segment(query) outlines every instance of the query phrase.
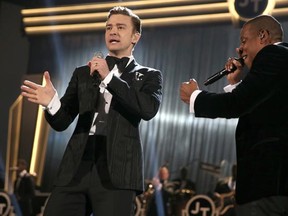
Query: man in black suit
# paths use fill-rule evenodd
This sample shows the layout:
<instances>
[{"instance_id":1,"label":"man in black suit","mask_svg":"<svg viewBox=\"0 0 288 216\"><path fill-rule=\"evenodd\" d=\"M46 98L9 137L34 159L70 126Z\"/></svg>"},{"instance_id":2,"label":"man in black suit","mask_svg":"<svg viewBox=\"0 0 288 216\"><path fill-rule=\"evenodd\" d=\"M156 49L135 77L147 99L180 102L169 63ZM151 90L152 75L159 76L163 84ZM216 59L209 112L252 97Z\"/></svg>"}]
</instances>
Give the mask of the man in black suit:
<instances>
[{"instance_id":1,"label":"man in black suit","mask_svg":"<svg viewBox=\"0 0 288 216\"><path fill-rule=\"evenodd\" d=\"M94 215L117 216L133 215L135 195L142 193L144 189L143 176L143 158L139 130L140 120L151 120L158 111L162 95L162 76L159 70L142 66L137 63L132 54L134 48L141 36L141 20L130 9L123 7L116 7L110 10L106 24L105 39L109 53L105 60L99 54L93 57L86 66L76 68L63 97L59 100L56 92L50 80L48 71L43 74L47 84L43 87L26 80L22 86L22 95L28 98L28 100L46 107L46 119L53 128L58 131L63 131L71 124L77 115L79 116L75 130L68 144L61 163L54 188L48 201L44 214L45 216L90 215L93 211ZM117 63L119 60L112 57L125 58L125 63ZM111 65L112 60L117 64Z\"/></svg>"},{"instance_id":2,"label":"man in black suit","mask_svg":"<svg viewBox=\"0 0 288 216\"><path fill-rule=\"evenodd\" d=\"M35 196L35 186L33 177L28 173L27 168L27 164L26 160L22 159L19 159L17 163L17 178L14 185L14 193L18 202L21 212L22 216L30 216L34 215L33 210L33 200Z\"/></svg>"},{"instance_id":3,"label":"man in black suit","mask_svg":"<svg viewBox=\"0 0 288 216\"><path fill-rule=\"evenodd\" d=\"M239 118L236 132L237 160L236 198L238 215L243 216L258 215L287 215L288 209L288 132L288 104L286 100L288 97L287 85L288 75L287 69L288 55L288 44L283 42L283 31L281 25L274 17L266 15L261 15L246 22L241 31L241 43L237 51L242 58L249 71L245 78L240 82L239 78L241 74L243 67L241 63L232 58L227 61L226 69L230 70L233 64L238 68L227 76L231 87L235 87L232 91L224 93L210 93L206 91L200 91L197 82L191 79L190 81L182 84L180 90L180 95L182 100L190 105L190 111L195 113L195 117L218 118Z\"/></svg>"}]
</instances>

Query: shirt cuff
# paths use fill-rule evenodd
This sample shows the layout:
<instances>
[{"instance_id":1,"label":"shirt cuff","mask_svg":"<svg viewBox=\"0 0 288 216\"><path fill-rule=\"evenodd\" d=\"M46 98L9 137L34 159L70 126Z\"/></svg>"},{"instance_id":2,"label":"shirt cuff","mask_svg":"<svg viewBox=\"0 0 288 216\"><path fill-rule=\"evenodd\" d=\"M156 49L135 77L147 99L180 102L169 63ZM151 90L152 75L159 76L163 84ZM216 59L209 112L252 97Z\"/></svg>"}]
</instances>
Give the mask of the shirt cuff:
<instances>
[{"instance_id":1,"label":"shirt cuff","mask_svg":"<svg viewBox=\"0 0 288 216\"><path fill-rule=\"evenodd\" d=\"M197 95L203 91L199 90L196 90L191 94L190 99L190 113L195 113L194 106L195 101L197 96L199 96Z\"/></svg>"},{"instance_id":2,"label":"shirt cuff","mask_svg":"<svg viewBox=\"0 0 288 216\"><path fill-rule=\"evenodd\" d=\"M50 102L47 107L44 107L45 111L46 109L48 113L53 116L53 114L54 116L59 109L60 109L61 105L61 103L57 92L56 92L53 97L51 101Z\"/></svg>"},{"instance_id":3,"label":"shirt cuff","mask_svg":"<svg viewBox=\"0 0 288 216\"><path fill-rule=\"evenodd\" d=\"M105 89L106 89L108 84L109 84L113 77L113 73L110 72L101 82L99 86L100 88L100 92L103 93Z\"/></svg>"},{"instance_id":4,"label":"shirt cuff","mask_svg":"<svg viewBox=\"0 0 288 216\"><path fill-rule=\"evenodd\" d=\"M232 90L234 90L242 81L237 82L239 83L233 84L232 85L230 84L228 85L223 88L225 92L232 92Z\"/></svg>"}]
</instances>

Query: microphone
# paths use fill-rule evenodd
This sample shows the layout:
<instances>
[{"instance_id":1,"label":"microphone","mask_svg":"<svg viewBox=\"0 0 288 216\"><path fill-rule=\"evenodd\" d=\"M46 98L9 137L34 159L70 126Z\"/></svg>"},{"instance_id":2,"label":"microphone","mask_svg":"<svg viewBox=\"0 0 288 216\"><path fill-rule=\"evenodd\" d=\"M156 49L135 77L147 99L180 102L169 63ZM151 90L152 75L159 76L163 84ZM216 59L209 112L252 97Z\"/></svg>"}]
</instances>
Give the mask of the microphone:
<instances>
[{"instance_id":1,"label":"microphone","mask_svg":"<svg viewBox=\"0 0 288 216\"><path fill-rule=\"evenodd\" d=\"M204 83L205 86L209 85L215 82L220 79L224 76L235 71L237 68L233 63L233 66L231 70L229 71L225 69L225 68L209 77ZM244 59L246 58L242 57L240 58L236 58L234 59L241 63L242 67L244 64Z\"/></svg>"},{"instance_id":2,"label":"microphone","mask_svg":"<svg viewBox=\"0 0 288 216\"><path fill-rule=\"evenodd\" d=\"M101 58L103 59L104 57L103 53L100 51L98 51L94 53L94 57Z\"/></svg>"},{"instance_id":3,"label":"microphone","mask_svg":"<svg viewBox=\"0 0 288 216\"><path fill-rule=\"evenodd\" d=\"M97 70L95 71L94 72L92 76L93 80L93 85L97 86L95 85L99 86L101 82L101 78ZM100 51L98 51L94 53L94 57L100 58L103 59L104 57L103 53Z\"/></svg>"}]
</instances>

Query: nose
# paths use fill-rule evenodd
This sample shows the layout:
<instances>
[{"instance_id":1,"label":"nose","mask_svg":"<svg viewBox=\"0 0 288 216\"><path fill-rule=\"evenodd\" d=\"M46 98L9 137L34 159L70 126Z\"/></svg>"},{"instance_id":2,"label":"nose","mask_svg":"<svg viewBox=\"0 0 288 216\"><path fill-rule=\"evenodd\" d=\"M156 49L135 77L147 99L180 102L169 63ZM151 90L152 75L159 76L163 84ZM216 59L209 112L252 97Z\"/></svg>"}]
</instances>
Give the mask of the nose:
<instances>
[{"instance_id":1,"label":"nose","mask_svg":"<svg viewBox=\"0 0 288 216\"><path fill-rule=\"evenodd\" d=\"M239 53L241 56L243 52L243 48L242 45L240 45L239 49Z\"/></svg>"},{"instance_id":2,"label":"nose","mask_svg":"<svg viewBox=\"0 0 288 216\"><path fill-rule=\"evenodd\" d=\"M116 27L112 27L110 31L110 35L115 35L117 32L117 28Z\"/></svg>"}]
</instances>

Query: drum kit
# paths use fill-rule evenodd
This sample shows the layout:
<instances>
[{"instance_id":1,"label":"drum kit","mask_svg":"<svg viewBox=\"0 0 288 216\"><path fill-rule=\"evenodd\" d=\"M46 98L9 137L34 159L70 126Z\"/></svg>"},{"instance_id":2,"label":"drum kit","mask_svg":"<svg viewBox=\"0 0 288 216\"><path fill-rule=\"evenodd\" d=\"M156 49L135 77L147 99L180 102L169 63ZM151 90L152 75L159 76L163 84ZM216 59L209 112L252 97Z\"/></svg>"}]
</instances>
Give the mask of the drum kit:
<instances>
[{"instance_id":1,"label":"drum kit","mask_svg":"<svg viewBox=\"0 0 288 216\"><path fill-rule=\"evenodd\" d=\"M189 189L185 188L181 189L171 190L171 188L176 188L171 186L179 184L179 182L169 182L169 199L163 198L163 201L166 200L165 207L165 216L180 216L203 215L199 213L203 207L207 212L209 208L209 212L212 213L207 215L221 216L225 216L230 210L234 208L234 192L229 193L225 194L216 194L212 197L206 195L196 194L194 190ZM150 209L156 199L155 200L156 189L150 181L145 181L148 182L146 190L143 194L137 196L135 200L135 216L156 216L155 212L151 213ZM198 210L197 209L197 203L199 203ZM193 214L197 211L197 214Z\"/></svg>"},{"instance_id":2,"label":"drum kit","mask_svg":"<svg viewBox=\"0 0 288 216\"><path fill-rule=\"evenodd\" d=\"M169 198L167 199L162 199L167 201L164 206L167 208L166 215L164 216L180 216L182 215L182 211L185 207L187 202L195 195L195 191L188 189L185 188L181 189L174 189L177 184L179 184L179 182L173 182L171 181L166 184L165 188L163 188L167 193L165 194L169 194ZM135 200L135 216L150 216L149 210L155 201L155 188L153 185L151 180L145 180L145 181L147 185L145 192L142 194L137 196Z\"/></svg>"}]
</instances>

